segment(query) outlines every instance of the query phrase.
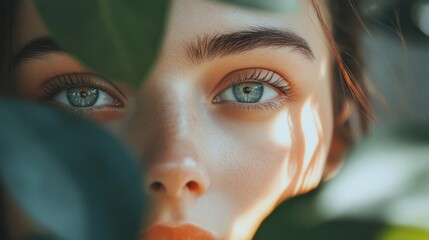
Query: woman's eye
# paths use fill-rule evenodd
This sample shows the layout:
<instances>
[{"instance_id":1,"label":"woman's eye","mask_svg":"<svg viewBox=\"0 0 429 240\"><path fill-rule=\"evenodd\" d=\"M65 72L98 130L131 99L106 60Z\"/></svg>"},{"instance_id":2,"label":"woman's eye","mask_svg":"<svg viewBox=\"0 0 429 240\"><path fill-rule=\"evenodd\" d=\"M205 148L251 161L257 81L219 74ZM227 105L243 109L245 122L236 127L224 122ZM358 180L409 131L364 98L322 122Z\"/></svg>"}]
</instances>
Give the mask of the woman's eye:
<instances>
[{"instance_id":1,"label":"woman's eye","mask_svg":"<svg viewBox=\"0 0 429 240\"><path fill-rule=\"evenodd\" d=\"M219 103L220 102L232 102L247 103L249 104L263 102L271 100L277 97L279 94L273 87L257 82L243 82L235 84L228 88L216 97L215 102Z\"/></svg>"},{"instance_id":2,"label":"woman's eye","mask_svg":"<svg viewBox=\"0 0 429 240\"><path fill-rule=\"evenodd\" d=\"M107 93L97 88L91 87L73 87L68 89L67 89L60 92L53 97L53 100L61 104L77 108L99 107L106 106L110 106L115 105L115 99Z\"/></svg>"},{"instance_id":3,"label":"woman's eye","mask_svg":"<svg viewBox=\"0 0 429 240\"><path fill-rule=\"evenodd\" d=\"M43 95L39 98L47 103L51 103L58 106L75 110L92 110L92 108L105 107L121 107L123 104L118 96L122 95L116 87L106 79L90 73L70 73L56 76L45 82L42 86Z\"/></svg>"}]
</instances>

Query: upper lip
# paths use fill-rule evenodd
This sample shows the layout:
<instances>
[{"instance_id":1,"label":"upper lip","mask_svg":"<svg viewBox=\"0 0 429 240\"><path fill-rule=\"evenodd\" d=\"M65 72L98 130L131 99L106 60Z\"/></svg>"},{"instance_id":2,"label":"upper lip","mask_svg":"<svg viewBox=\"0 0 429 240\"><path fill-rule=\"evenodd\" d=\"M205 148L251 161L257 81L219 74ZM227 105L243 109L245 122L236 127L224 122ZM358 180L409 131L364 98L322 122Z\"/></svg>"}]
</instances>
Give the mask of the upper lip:
<instances>
[{"instance_id":1,"label":"upper lip","mask_svg":"<svg viewBox=\"0 0 429 240\"><path fill-rule=\"evenodd\" d=\"M186 224L174 227L166 225L157 224L150 227L144 231L141 240L214 240L215 238L211 233L206 230L200 228L190 224Z\"/></svg>"}]
</instances>

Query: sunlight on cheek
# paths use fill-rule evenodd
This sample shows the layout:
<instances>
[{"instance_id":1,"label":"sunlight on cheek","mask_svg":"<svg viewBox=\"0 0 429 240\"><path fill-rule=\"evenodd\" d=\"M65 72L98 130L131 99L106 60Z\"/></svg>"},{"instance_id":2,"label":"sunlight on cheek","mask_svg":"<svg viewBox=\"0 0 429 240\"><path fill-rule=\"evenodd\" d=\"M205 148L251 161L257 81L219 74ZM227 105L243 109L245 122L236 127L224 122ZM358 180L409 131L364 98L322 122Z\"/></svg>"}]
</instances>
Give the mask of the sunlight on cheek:
<instances>
[{"instance_id":1,"label":"sunlight on cheek","mask_svg":"<svg viewBox=\"0 0 429 240\"><path fill-rule=\"evenodd\" d=\"M271 135L273 141L272 145L278 149L274 150L282 153L273 159L273 163L276 162L278 166L274 172L267 173L270 177L269 183L264 188L263 194L260 194L259 198L254 200L255 204L244 214L240 216L233 226L233 233L230 239L250 239L251 235L248 234L255 232L261 221L264 217L276 207L276 203L281 199L285 191L292 183L293 178L296 174L297 169L296 162L291 160L292 132L292 124L288 112L286 111L280 113L273 123L273 127Z\"/></svg>"},{"instance_id":2,"label":"sunlight on cheek","mask_svg":"<svg viewBox=\"0 0 429 240\"><path fill-rule=\"evenodd\" d=\"M290 121L288 112L287 111L283 111L276 120L274 124L272 135L275 143L280 145L283 146L291 146L291 141L292 143L291 136L291 129L292 129L291 125L292 125Z\"/></svg>"},{"instance_id":3,"label":"sunlight on cheek","mask_svg":"<svg viewBox=\"0 0 429 240\"><path fill-rule=\"evenodd\" d=\"M233 228L232 235L227 239L249 239L251 234L252 236L258 227L259 223L257 220L261 218L261 212L265 212L268 211L261 206L257 208L254 208L252 212L243 217L234 223Z\"/></svg>"},{"instance_id":4,"label":"sunlight on cheek","mask_svg":"<svg viewBox=\"0 0 429 240\"><path fill-rule=\"evenodd\" d=\"M320 65L319 76L320 74L320 79L325 79L329 76L327 76L329 67L328 65L329 61L328 58L323 59Z\"/></svg>"},{"instance_id":5,"label":"sunlight on cheek","mask_svg":"<svg viewBox=\"0 0 429 240\"><path fill-rule=\"evenodd\" d=\"M255 232L263 218L275 208L278 201L282 195L284 191L291 183L292 178L294 174L290 175L290 154L287 154L284 159L282 166L280 166L279 171L273 174L273 178L271 186L267 186L266 194L262 194L258 200L254 200L258 203L251 208L248 212L240 217L235 223L233 227L233 234L230 239L250 239L251 235L248 235Z\"/></svg>"},{"instance_id":6,"label":"sunlight on cheek","mask_svg":"<svg viewBox=\"0 0 429 240\"><path fill-rule=\"evenodd\" d=\"M321 131L322 128L319 115L317 111L317 107L313 106L312 101L312 97L306 101L302 110L301 117L301 124L304 136L305 145L304 168L302 169L307 169L312 159L316 149L319 144Z\"/></svg>"},{"instance_id":7,"label":"sunlight on cheek","mask_svg":"<svg viewBox=\"0 0 429 240\"><path fill-rule=\"evenodd\" d=\"M318 102L313 101L313 98L309 98L302 107L301 116L302 134L303 132L305 150L303 154L302 163L302 168L299 174L300 178L296 189L295 194L306 192L316 187L319 183L322 177L326 160L327 152L326 142L323 139L324 133L320 116L321 111Z\"/></svg>"}]
</instances>

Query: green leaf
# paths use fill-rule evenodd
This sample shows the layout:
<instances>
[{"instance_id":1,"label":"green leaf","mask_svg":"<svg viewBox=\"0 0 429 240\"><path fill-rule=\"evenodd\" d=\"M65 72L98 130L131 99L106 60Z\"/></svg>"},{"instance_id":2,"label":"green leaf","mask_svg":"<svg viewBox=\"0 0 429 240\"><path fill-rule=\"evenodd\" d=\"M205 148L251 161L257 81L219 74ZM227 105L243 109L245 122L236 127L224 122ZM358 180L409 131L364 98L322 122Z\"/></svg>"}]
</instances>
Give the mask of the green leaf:
<instances>
[{"instance_id":1,"label":"green leaf","mask_svg":"<svg viewBox=\"0 0 429 240\"><path fill-rule=\"evenodd\" d=\"M234 4L249 8L266 11L273 12L284 13L289 12L293 12L298 10L299 2L301 1L297 0L216 0L219 1Z\"/></svg>"},{"instance_id":2,"label":"green leaf","mask_svg":"<svg viewBox=\"0 0 429 240\"><path fill-rule=\"evenodd\" d=\"M63 0L48 1L44 0L34 0L35 6L57 44L76 57L85 65L99 74L117 82L124 82L136 86L141 83L151 68L157 56L158 50L162 43L162 38L169 4L169 0L144 1L136 0Z\"/></svg>"},{"instance_id":3,"label":"green leaf","mask_svg":"<svg viewBox=\"0 0 429 240\"><path fill-rule=\"evenodd\" d=\"M0 179L9 194L31 218L60 239L86 240L101 239L106 240L129 239L135 239L141 226L144 202L141 184L141 169L131 152L116 138L94 123L61 112L57 112L50 108L32 104L0 99Z\"/></svg>"}]
</instances>

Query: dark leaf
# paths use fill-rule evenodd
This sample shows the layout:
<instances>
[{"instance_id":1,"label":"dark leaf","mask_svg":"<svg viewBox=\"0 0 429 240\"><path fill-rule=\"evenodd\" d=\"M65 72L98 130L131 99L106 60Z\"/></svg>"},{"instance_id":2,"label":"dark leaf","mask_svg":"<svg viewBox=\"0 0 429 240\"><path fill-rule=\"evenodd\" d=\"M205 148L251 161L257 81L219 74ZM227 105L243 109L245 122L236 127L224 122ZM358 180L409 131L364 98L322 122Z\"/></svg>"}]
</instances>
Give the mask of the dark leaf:
<instances>
[{"instance_id":1,"label":"dark leaf","mask_svg":"<svg viewBox=\"0 0 429 240\"><path fill-rule=\"evenodd\" d=\"M106 240L133 239L137 236L141 223L144 202L141 184L140 167L135 159L121 142L100 127L90 122L49 108L31 104L1 99L0 104L0 177L10 195L23 209L35 221L61 239L87 240L100 239Z\"/></svg>"},{"instance_id":2,"label":"dark leaf","mask_svg":"<svg viewBox=\"0 0 429 240\"><path fill-rule=\"evenodd\" d=\"M144 1L134 0L130 1L112 0L57 0L53 1L35 0L34 3L54 40L62 47L80 60L85 65L99 74L115 81L125 82L137 86L144 78L152 66L157 56L158 49L162 43L163 32L170 0Z\"/></svg>"}]
</instances>

